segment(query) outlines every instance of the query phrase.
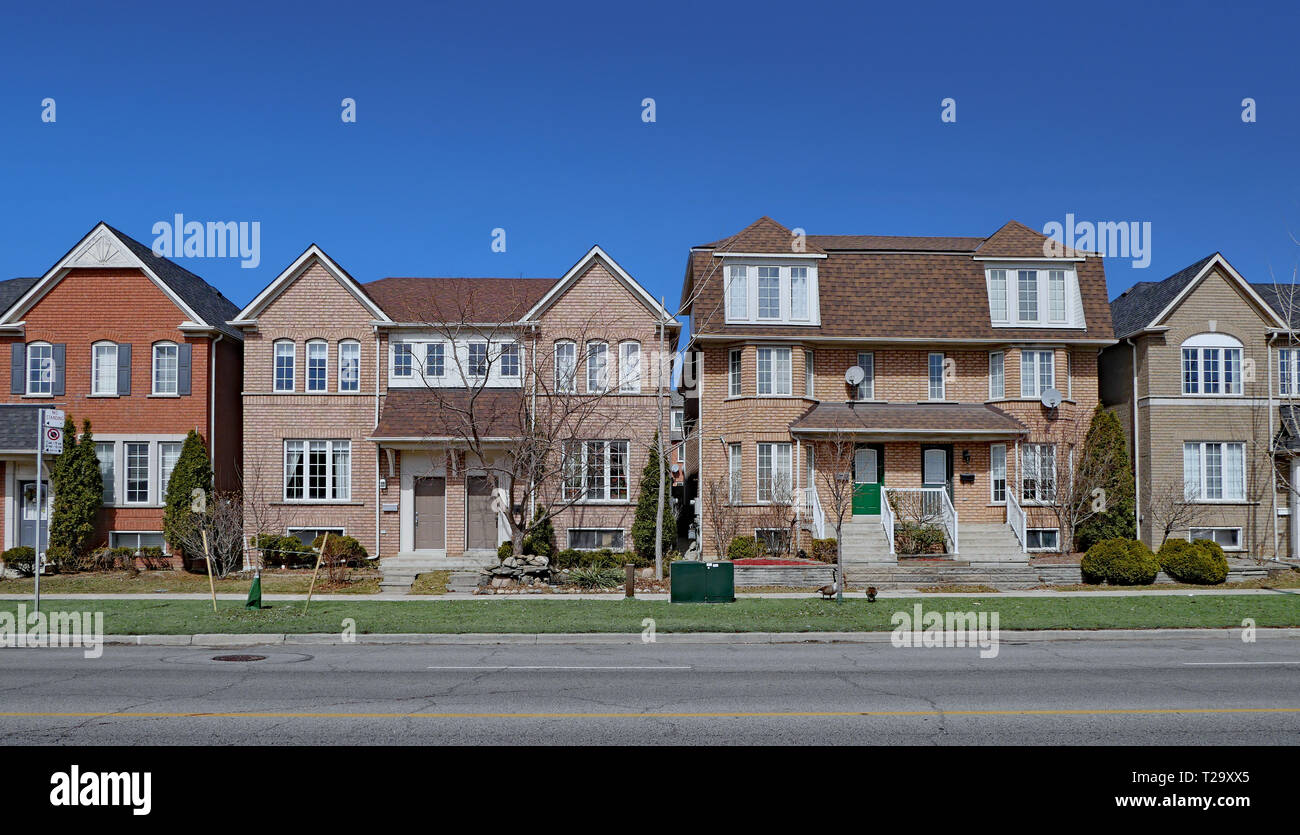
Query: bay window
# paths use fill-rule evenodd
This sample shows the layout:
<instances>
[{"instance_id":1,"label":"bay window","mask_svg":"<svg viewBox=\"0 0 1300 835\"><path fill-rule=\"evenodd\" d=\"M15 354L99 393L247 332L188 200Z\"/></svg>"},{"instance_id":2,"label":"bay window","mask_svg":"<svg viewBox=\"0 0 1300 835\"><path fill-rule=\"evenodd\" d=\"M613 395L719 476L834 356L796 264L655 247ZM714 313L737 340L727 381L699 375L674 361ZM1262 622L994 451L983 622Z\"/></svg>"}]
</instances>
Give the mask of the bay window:
<instances>
[{"instance_id":1,"label":"bay window","mask_svg":"<svg viewBox=\"0 0 1300 835\"><path fill-rule=\"evenodd\" d=\"M793 486L791 453L792 445L788 443L758 443L757 448L757 502L762 503L789 503L793 501Z\"/></svg>"},{"instance_id":2,"label":"bay window","mask_svg":"<svg viewBox=\"0 0 1300 835\"><path fill-rule=\"evenodd\" d=\"M1027 503L1041 504L1052 503L1055 499L1056 473L1055 444L1026 444L1021 446L1021 462L1022 500Z\"/></svg>"},{"instance_id":3,"label":"bay window","mask_svg":"<svg viewBox=\"0 0 1300 835\"><path fill-rule=\"evenodd\" d=\"M944 354L935 352L928 355L928 400L945 400L945 359Z\"/></svg>"},{"instance_id":4,"label":"bay window","mask_svg":"<svg viewBox=\"0 0 1300 835\"><path fill-rule=\"evenodd\" d=\"M731 349L728 354L728 395L731 397L738 397L742 395L742 353L741 349Z\"/></svg>"},{"instance_id":5,"label":"bay window","mask_svg":"<svg viewBox=\"0 0 1300 835\"><path fill-rule=\"evenodd\" d=\"M864 372L863 380L857 387L856 400L875 400L874 383L874 352L858 352L857 357L857 364Z\"/></svg>"},{"instance_id":6,"label":"bay window","mask_svg":"<svg viewBox=\"0 0 1300 835\"><path fill-rule=\"evenodd\" d=\"M787 347L759 347L757 351L757 394L762 395L790 395L792 391L791 370L791 349Z\"/></svg>"},{"instance_id":7,"label":"bay window","mask_svg":"<svg viewBox=\"0 0 1300 835\"><path fill-rule=\"evenodd\" d=\"M1038 398L1046 391L1054 387L1054 352L1049 350L1022 350L1020 354L1021 358L1021 398Z\"/></svg>"},{"instance_id":8,"label":"bay window","mask_svg":"<svg viewBox=\"0 0 1300 835\"><path fill-rule=\"evenodd\" d=\"M989 400L1000 400L1005 398L1005 353L1000 351L996 351L989 354Z\"/></svg>"}]
</instances>

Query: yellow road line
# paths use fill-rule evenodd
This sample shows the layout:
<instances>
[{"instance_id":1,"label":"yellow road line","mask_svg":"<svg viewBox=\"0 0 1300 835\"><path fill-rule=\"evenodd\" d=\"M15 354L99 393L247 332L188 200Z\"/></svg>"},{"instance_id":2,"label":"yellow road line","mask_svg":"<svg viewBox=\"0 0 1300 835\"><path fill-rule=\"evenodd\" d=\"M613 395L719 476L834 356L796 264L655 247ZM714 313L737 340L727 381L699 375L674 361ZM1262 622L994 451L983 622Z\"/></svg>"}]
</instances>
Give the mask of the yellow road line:
<instances>
[{"instance_id":1,"label":"yellow road line","mask_svg":"<svg viewBox=\"0 0 1300 835\"><path fill-rule=\"evenodd\" d=\"M691 719L738 718L844 718L848 717L1061 716L1176 715L1249 714L1279 714L1300 713L1300 707L1279 708L1162 708L963 710L867 711L720 712L574 712L570 713L438 712L409 713L323 712L217 712L209 713L153 712L0 712L0 718L56 718L189 719L210 718L227 719Z\"/></svg>"}]
</instances>

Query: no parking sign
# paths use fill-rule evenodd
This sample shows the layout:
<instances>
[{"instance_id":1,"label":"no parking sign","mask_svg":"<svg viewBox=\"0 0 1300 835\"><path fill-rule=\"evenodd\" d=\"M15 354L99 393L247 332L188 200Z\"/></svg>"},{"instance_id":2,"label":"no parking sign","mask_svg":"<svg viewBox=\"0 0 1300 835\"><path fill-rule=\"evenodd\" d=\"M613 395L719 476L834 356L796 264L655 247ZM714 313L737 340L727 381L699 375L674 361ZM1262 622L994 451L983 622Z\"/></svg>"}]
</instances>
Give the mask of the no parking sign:
<instances>
[{"instance_id":1,"label":"no parking sign","mask_svg":"<svg viewBox=\"0 0 1300 835\"><path fill-rule=\"evenodd\" d=\"M46 409L42 411L42 453L49 455L60 455L63 451L63 425L65 418L63 410Z\"/></svg>"}]
</instances>

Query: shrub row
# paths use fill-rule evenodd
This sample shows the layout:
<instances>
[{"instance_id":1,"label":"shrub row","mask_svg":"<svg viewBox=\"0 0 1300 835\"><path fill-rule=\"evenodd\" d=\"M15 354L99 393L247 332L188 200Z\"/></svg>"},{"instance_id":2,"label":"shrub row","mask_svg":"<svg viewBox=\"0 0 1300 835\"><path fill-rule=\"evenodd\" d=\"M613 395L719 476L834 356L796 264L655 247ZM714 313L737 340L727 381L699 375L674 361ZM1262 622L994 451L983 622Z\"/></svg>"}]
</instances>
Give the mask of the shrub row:
<instances>
[{"instance_id":1,"label":"shrub row","mask_svg":"<svg viewBox=\"0 0 1300 835\"><path fill-rule=\"evenodd\" d=\"M1176 581L1192 584L1215 585L1225 582L1228 572L1228 565L1221 547L1212 541L1198 540L1191 542L1179 539L1166 540L1156 555L1141 541L1117 538L1100 541L1089 548L1079 566L1085 582L1118 585L1144 585L1153 583L1161 569Z\"/></svg>"}]
</instances>

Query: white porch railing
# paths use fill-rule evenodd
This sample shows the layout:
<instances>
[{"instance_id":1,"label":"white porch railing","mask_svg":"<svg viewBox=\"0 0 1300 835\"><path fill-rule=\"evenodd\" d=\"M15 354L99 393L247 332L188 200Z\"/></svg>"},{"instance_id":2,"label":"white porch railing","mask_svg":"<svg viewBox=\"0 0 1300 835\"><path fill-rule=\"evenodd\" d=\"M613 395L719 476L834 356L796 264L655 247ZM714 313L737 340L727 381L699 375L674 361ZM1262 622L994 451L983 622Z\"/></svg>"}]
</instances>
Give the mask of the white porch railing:
<instances>
[{"instance_id":1,"label":"white porch railing","mask_svg":"<svg viewBox=\"0 0 1300 835\"><path fill-rule=\"evenodd\" d=\"M946 488L906 488L890 487L882 489L882 526L885 520L884 507L889 504L890 493L911 493L918 494L919 502L918 514L923 519L938 518L944 530L951 554L959 554L958 529L958 516ZM890 540L892 545L892 528L894 520L891 506L890 521Z\"/></svg>"},{"instance_id":2,"label":"white porch railing","mask_svg":"<svg viewBox=\"0 0 1300 835\"><path fill-rule=\"evenodd\" d=\"M896 552L895 535L895 515L885 488L881 486L881 525L888 544L890 554L894 556Z\"/></svg>"},{"instance_id":3,"label":"white porch railing","mask_svg":"<svg viewBox=\"0 0 1300 835\"><path fill-rule=\"evenodd\" d=\"M1014 485L1008 484L1006 490L1007 506L1007 520L1019 543L1023 554L1025 551L1027 517L1015 495Z\"/></svg>"},{"instance_id":4,"label":"white porch railing","mask_svg":"<svg viewBox=\"0 0 1300 835\"><path fill-rule=\"evenodd\" d=\"M810 520L814 536L818 538L825 538L825 515L815 487L806 487L804 491L804 510L806 518Z\"/></svg>"}]
</instances>

